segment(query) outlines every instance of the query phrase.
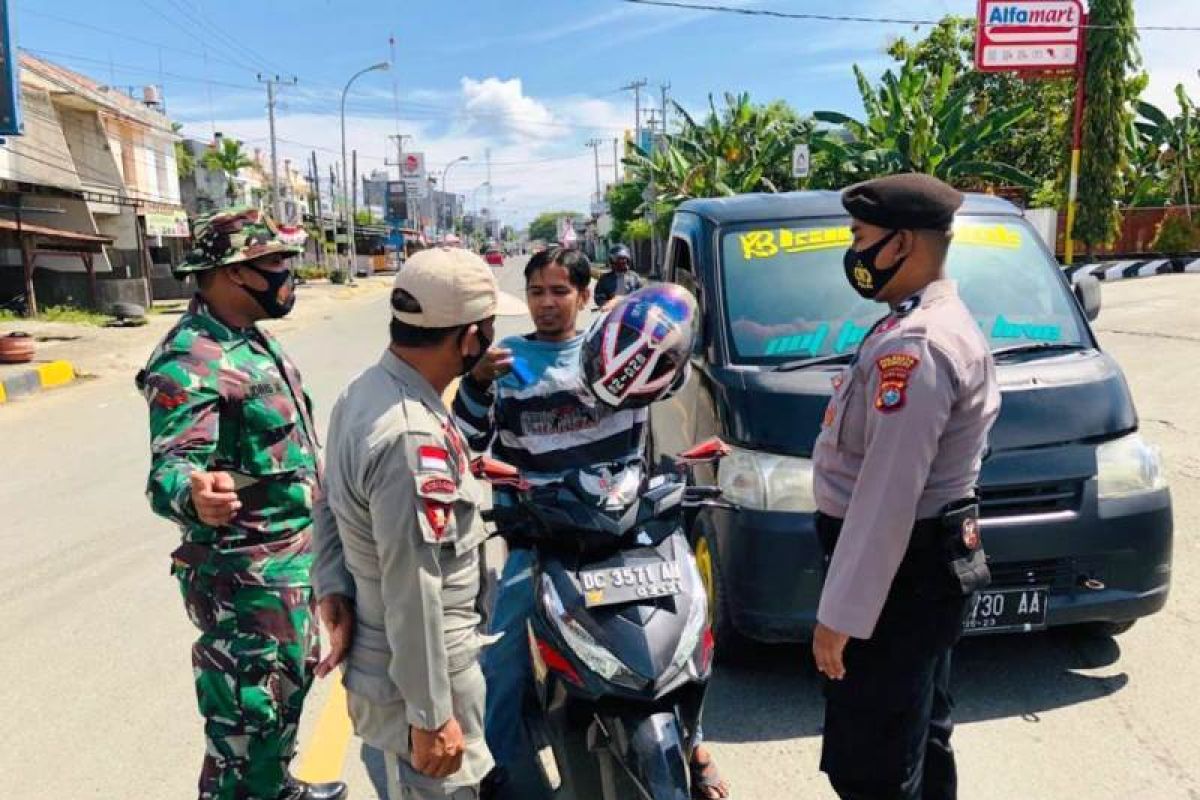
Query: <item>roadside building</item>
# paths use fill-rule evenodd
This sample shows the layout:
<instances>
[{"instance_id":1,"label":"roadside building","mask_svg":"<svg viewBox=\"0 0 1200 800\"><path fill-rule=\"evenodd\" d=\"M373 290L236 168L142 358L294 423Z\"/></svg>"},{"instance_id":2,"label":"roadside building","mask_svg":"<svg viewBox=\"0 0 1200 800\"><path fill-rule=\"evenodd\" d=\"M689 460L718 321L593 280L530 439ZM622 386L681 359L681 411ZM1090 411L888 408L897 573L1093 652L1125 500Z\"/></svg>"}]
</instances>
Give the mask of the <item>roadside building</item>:
<instances>
[{"instance_id":1,"label":"roadside building","mask_svg":"<svg viewBox=\"0 0 1200 800\"><path fill-rule=\"evenodd\" d=\"M178 138L162 109L157 87L144 87L140 98L24 52L20 58L20 81L25 120L25 134L5 139L0 155L0 303L25 295L29 305L67 303L105 309L115 300L150 303L149 279L156 264L170 265L190 234L181 201L174 146Z\"/></svg>"}]
</instances>

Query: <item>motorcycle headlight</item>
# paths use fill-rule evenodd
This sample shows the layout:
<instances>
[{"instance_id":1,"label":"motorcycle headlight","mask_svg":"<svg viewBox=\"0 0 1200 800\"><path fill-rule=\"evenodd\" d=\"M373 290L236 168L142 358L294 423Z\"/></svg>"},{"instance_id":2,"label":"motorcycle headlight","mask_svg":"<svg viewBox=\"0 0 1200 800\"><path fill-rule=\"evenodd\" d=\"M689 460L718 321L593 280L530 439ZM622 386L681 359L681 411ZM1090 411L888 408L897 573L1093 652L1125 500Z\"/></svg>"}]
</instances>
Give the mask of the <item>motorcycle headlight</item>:
<instances>
[{"instance_id":1,"label":"motorcycle headlight","mask_svg":"<svg viewBox=\"0 0 1200 800\"><path fill-rule=\"evenodd\" d=\"M813 513L817 509L812 487L813 467L811 459L782 456L734 447L730 455L722 459L718 467L718 482L723 492L723 498L749 509Z\"/></svg>"},{"instance_id":2,"label":"motorcycle headlight","mask_svg":"<svg viewBox=\"0 0 1200 800\"><path fill-rule=\"evenodd\" d=\"M588 668L608 681L636 690L643 689L648 682L636 674L600 643L577 621L567 612L549 575L542 575L541 600L543 607L569 648Z\"/></svg>"},{"instance_id":3,"label":"motorcycle headlight","mask_svg":"<svg viewBox=\"0 0 1200 800\"><path fill-rule=\"evenodd\" d=\"M1148 443L1138 434L1135 433L1097 446L1097 458L1098 494L1100 499L1113 499L1166 489L1166 481L1163 475L1159 448Z\"/></svg>"}]
</instances>

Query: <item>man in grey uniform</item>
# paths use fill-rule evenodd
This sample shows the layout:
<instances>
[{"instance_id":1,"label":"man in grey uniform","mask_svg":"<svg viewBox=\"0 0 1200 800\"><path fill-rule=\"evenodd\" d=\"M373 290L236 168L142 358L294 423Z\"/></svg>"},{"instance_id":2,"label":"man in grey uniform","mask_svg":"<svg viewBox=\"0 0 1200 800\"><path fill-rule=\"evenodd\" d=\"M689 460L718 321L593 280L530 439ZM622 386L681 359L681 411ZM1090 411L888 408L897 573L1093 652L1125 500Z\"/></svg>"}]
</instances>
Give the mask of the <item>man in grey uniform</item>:
<instances>
[{"instance_id":1,"label":"man in grey uniform","mask_svg":"<svg viewBox=\"0 0 1200 800\"><path fill-rule=\"evenodd\" d=\"M337 648L348 646L345 676L350 716L360 738L386 755L390 800L473 799L493 763L483 738L484 681L478 662L482 639L477 608L485 531L480 515L481 489L469 472L466 445L441 399L452 379L470 370L492 341L498 289L492 272L477 255L461 249L435 248L413 256L396 279L392 297L391 344L378 363L352 381L333 408L328 439L327 493L342 551L330 539L329 524L320 525L316 576L324 620L332 630L334 652L320 670L327 674L340 656ZM353 610L352 637L346 616Z\"/></svg>"},{"instance_id":2,"label":"man in grey uniform","mask_svg":"<svg viewBox=\"0 0 1200 800\"><path fill-rule=\"evenodd\" d=\"M834 390L815 449L816 524L829 561L812 644L817 667L828 678L821 767L843 800L943 800L956 797L957 778L951 744L950 651L959 637L968 596L989 581L978 528L977 482L989 430L999 411L1000 400L989 344L943 271L953 218L962 194L933 177L912 174L883 178L847 188L841 200L853 218L853 245L844 258L847 277L856 292L892 307L866 337L853 363L834 379Z\"/></svg>"}]
</instances>

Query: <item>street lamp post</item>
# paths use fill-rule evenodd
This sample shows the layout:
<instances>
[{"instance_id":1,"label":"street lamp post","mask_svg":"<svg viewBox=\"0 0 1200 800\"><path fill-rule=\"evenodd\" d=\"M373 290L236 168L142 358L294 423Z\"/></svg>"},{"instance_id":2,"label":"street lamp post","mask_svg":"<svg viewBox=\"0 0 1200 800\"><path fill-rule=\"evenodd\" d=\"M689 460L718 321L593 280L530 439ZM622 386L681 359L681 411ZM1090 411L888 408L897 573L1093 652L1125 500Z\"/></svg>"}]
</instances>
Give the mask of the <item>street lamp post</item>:
<instances>
[{"instance_id":1,"label":"street lamp post","mask_svg":"<svg viewBox=\"0 0 1200 800\"><path fill-rule=\"evenodd\" d=\"M366 73L374 71L387 71L390 67L389 62L379 62L356 73L348 80L341 94L341 153L343 184L343 193L342 202L343 212L347 219L349 263L347 271L347 282L352 284L354 275L356 255L355 246L355 223L345 190L348 185L351 191L355 191L356 187L351 184L351 178L347 167L345 110L347 93L355 80Z\"/></svg>"},{"instance_id":2,"label":"street lamp post","mask_svg":"<svg viewBox=\"0 0 1200 800\"><path fill-rule=\"evenodd\" d=\"M449 171L455 164L470 160L467 155L462 155L449 162L442 171L442 190L443 194L449 194L448 181ZM453 197L451 194L450 223L450 227L453 228ZM440 213L439 216L439 225L440 227Z\"/></svg>"}]
</instances>

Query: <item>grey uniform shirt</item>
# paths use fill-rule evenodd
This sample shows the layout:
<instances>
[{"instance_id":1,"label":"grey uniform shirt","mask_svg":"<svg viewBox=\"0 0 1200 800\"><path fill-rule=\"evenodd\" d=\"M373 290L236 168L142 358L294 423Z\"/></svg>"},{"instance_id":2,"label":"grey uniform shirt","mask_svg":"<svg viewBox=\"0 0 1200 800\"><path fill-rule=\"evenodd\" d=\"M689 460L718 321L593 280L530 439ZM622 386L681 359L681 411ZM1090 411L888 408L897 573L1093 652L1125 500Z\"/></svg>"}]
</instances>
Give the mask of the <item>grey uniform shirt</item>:
<instances>
[{"instance_id":1,"label":"grey uniform shirt","mask_svg":"<svg viewBox=\"0 0 1200 800\"><path fill-rule=\"evenodd\" d=\"M360 736L374 746L408 756L408 725L432 731L456 716L469 746L458 783L478 782L493 763L482 741L483 686L478 668L480 565L486 533L480 515L481 489L469 471L465 444L436 391L418 372L387 350L378 364L361 373L345 390L333 409L328 439L326 479L328 505L333 514L316 513L316 579L318 594L347 593L355 598L356 628L345 674L351 717Z\"/></svg>"},{"instance_id":2,"label":"grey uniform shirt","mask_svg":"<svg viewBox=\"0 0 1200 800\"><path fill-rule=\"evenodd\" d=\"M988 433L999 411L1000 399L989 344L960 298L955 283L941 279L901 305L864 340L856 361L834 378L834 392L815 446L814 493L819 511L844 520L820 600L818 622L858 639L870 639L917 520L936 517L945 504L970 496L975 491Z\"/></svg>"}]
</instances>

